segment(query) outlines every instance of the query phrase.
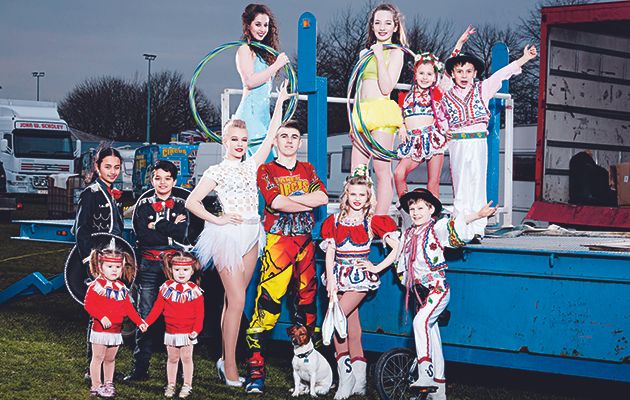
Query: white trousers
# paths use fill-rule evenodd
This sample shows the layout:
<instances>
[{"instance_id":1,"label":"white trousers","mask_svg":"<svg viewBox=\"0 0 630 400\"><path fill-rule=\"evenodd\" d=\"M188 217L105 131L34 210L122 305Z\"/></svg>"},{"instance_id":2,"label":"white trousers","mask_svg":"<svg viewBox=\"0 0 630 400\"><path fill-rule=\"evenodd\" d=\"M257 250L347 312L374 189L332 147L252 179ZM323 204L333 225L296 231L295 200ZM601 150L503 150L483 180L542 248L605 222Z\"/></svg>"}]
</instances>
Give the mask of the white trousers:
<instances>
[{"instance_id":1,"label":"white trousers","mask_svg":"<svg viewBox=\"0 0 630 400\"><path fill-rule=\"evenodd\" d=\"M437 321L440 314L447 306L450 300L450 288L446 287L442 294L432 291L427 298L425 305L419 309L413 321L413 326L419 370L419 374L424 374L432 378L438 383L445 383L445 372L444 361L441 338ZM426 370L420 370L420 365L427 360L433 364Z\"/></svg>"},{"instance_id":2,"label":"white trousers","mask_svg":"<svg viewBox=\"0 0 630 400\"><path fill-rule=\"evenodd\" d=\"M464 212L464 215L475 213L481 209L487 202L486 184L487 172L487 143L486 138L479 138L477 139L464 139L450 140L449 145L450 167L452 179L454 195L454 217ZM488 218L482 218L471 223L474 233L483 237Z\"/></svg>"}]
</instances>

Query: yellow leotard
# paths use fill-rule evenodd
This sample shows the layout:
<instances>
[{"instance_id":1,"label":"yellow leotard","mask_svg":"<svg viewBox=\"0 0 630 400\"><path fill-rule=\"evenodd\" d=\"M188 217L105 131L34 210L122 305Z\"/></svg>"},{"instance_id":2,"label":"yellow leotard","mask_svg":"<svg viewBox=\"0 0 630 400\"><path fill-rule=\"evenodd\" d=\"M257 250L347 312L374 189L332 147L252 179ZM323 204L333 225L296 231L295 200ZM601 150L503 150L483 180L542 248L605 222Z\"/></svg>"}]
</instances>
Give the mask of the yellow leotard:
<instances>
[{"instance_id":1,"label":"yellow leotard","mask_svg":"<svg viewBox=\"0 0 630 400\"><path fill-rule=\"evenodd\" d=\"M365 68L362 76L362 80L378 80L378 71L377 66L376 57L372 57L368 62ZM385 62L387 66L389 63L390 50L384 50L383 55L384 53Z\"/></svg>"},{"instance_id":2,"label":"yellow leotard","mask_svg":"<svg viewBox=\"0 0 630 400\"><path fill-rule=\"evenodd\" d=\"M388 96L360 99L361 105L361 112L363 120L368 130L373 131L385 131L394 135L402 124L402 117L400 109L397 103L392 100ZM378 78L376 57L372 57L365 67L361 80L377 80ZM355 125L360 132L363 130L358 118L356 108L354 108L352 115ZM384 54L385 64L388 66L391 50L384 50Z\"/></svg>"}]
</instances>

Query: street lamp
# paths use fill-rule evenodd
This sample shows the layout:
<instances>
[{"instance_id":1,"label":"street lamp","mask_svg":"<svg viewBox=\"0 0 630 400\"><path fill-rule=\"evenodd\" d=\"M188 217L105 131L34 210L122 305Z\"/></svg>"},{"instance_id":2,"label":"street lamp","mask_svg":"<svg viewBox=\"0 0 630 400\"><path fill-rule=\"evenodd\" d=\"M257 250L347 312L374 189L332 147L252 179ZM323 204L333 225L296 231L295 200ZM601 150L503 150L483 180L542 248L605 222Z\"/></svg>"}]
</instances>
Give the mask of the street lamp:
<instances>
[{"instance_id":1,"label":"street lamp","mask_svg":"<svg viewBox=\"0 0 630 400\"><path fill-rule=\"evenodd\" d=\"M36 98L38 102L40 98L39 94L40 92L40 83L39 85L40 78L45 76L45 72L32 72L32 76L37 79L37 96Z\"/></svg>"},{"instance_id":2,"label":"street lamp","mask_svg":"<svg viewBox=\"0 0 630 400\"><path fill-rule=\"evenodd\" d=\"M147 121L146 142L150 144L150 122L151 90L151 61L155 60L157 56L153 54L147 54L143 54L144 58L148 61L148 68L147 91Z\"/></svg>"}]
</instances>

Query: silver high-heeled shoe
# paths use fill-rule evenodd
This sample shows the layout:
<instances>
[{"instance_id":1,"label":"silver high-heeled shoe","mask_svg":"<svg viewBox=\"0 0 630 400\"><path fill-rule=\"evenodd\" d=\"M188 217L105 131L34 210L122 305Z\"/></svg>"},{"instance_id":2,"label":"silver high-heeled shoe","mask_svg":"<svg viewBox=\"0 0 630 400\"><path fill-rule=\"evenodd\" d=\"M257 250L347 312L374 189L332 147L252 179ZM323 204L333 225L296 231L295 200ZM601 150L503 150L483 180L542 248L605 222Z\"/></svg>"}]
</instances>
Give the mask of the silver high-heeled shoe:
<instances>
[{"instance_id":1,"label":"silver high-heeled shoe","mask_svg":"<svg viewBox=\"0 0 630 400\"><path fill-rule=\"evenodd\" d=\"M244 377L240 377L235 381L227 379L226 374L225 376L224 361L221 357L216 363L217 371L219 379L223 381L227 386L236 387L242 387L244 382L245 382L245 378Z\"/></svg>"}]
</instances>

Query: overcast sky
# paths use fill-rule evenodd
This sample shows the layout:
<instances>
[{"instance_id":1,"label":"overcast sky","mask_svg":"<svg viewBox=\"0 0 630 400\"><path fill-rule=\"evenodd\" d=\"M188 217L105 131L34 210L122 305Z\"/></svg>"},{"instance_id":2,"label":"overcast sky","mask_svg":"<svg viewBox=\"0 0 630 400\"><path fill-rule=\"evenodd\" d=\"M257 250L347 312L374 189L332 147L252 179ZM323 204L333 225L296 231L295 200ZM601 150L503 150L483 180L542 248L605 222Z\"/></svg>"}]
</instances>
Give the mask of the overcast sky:
<instances>
[{"instance_id":1,"label":"overcast sky","mask_svg":"<svg viewBox=\"0 0 630 400\"><path fill-rule=\"evenodd\" d=\"M200 0L108 0L102 1L80 0L0 0L0 87L0 98L34 99L36 94L36 80L32 76L32 71L45 71L45 77L40 80L40 100L61 101L74 85L90 77L109 75L146 81L147 63L141 55L148 52L158 55L152 65L152 71L167 69L180 71L188 81L199 60L212 49L220 44L240 38L241 30L240 15L248 1ZM508 1L496 0L455 1L400 0L395 2L409 20L415 16L451 20L455 32L463 31L467 24L496 23L500 26L515 25L535 6L537 0ZM286 0L270 0L265 2L278 17L281 46L290 55L296 53L297 19L303 11L311 11L318 19L319 29L323 29L334 20L336 13L350 7L361 9L365 1L315 0L292 1ZM224 52L207 66L199 80L199 87L212 96L211 100L218 104L217 94L224 87L241 87L234 66L234 52Z\"/></svg>"}]
</instances>

